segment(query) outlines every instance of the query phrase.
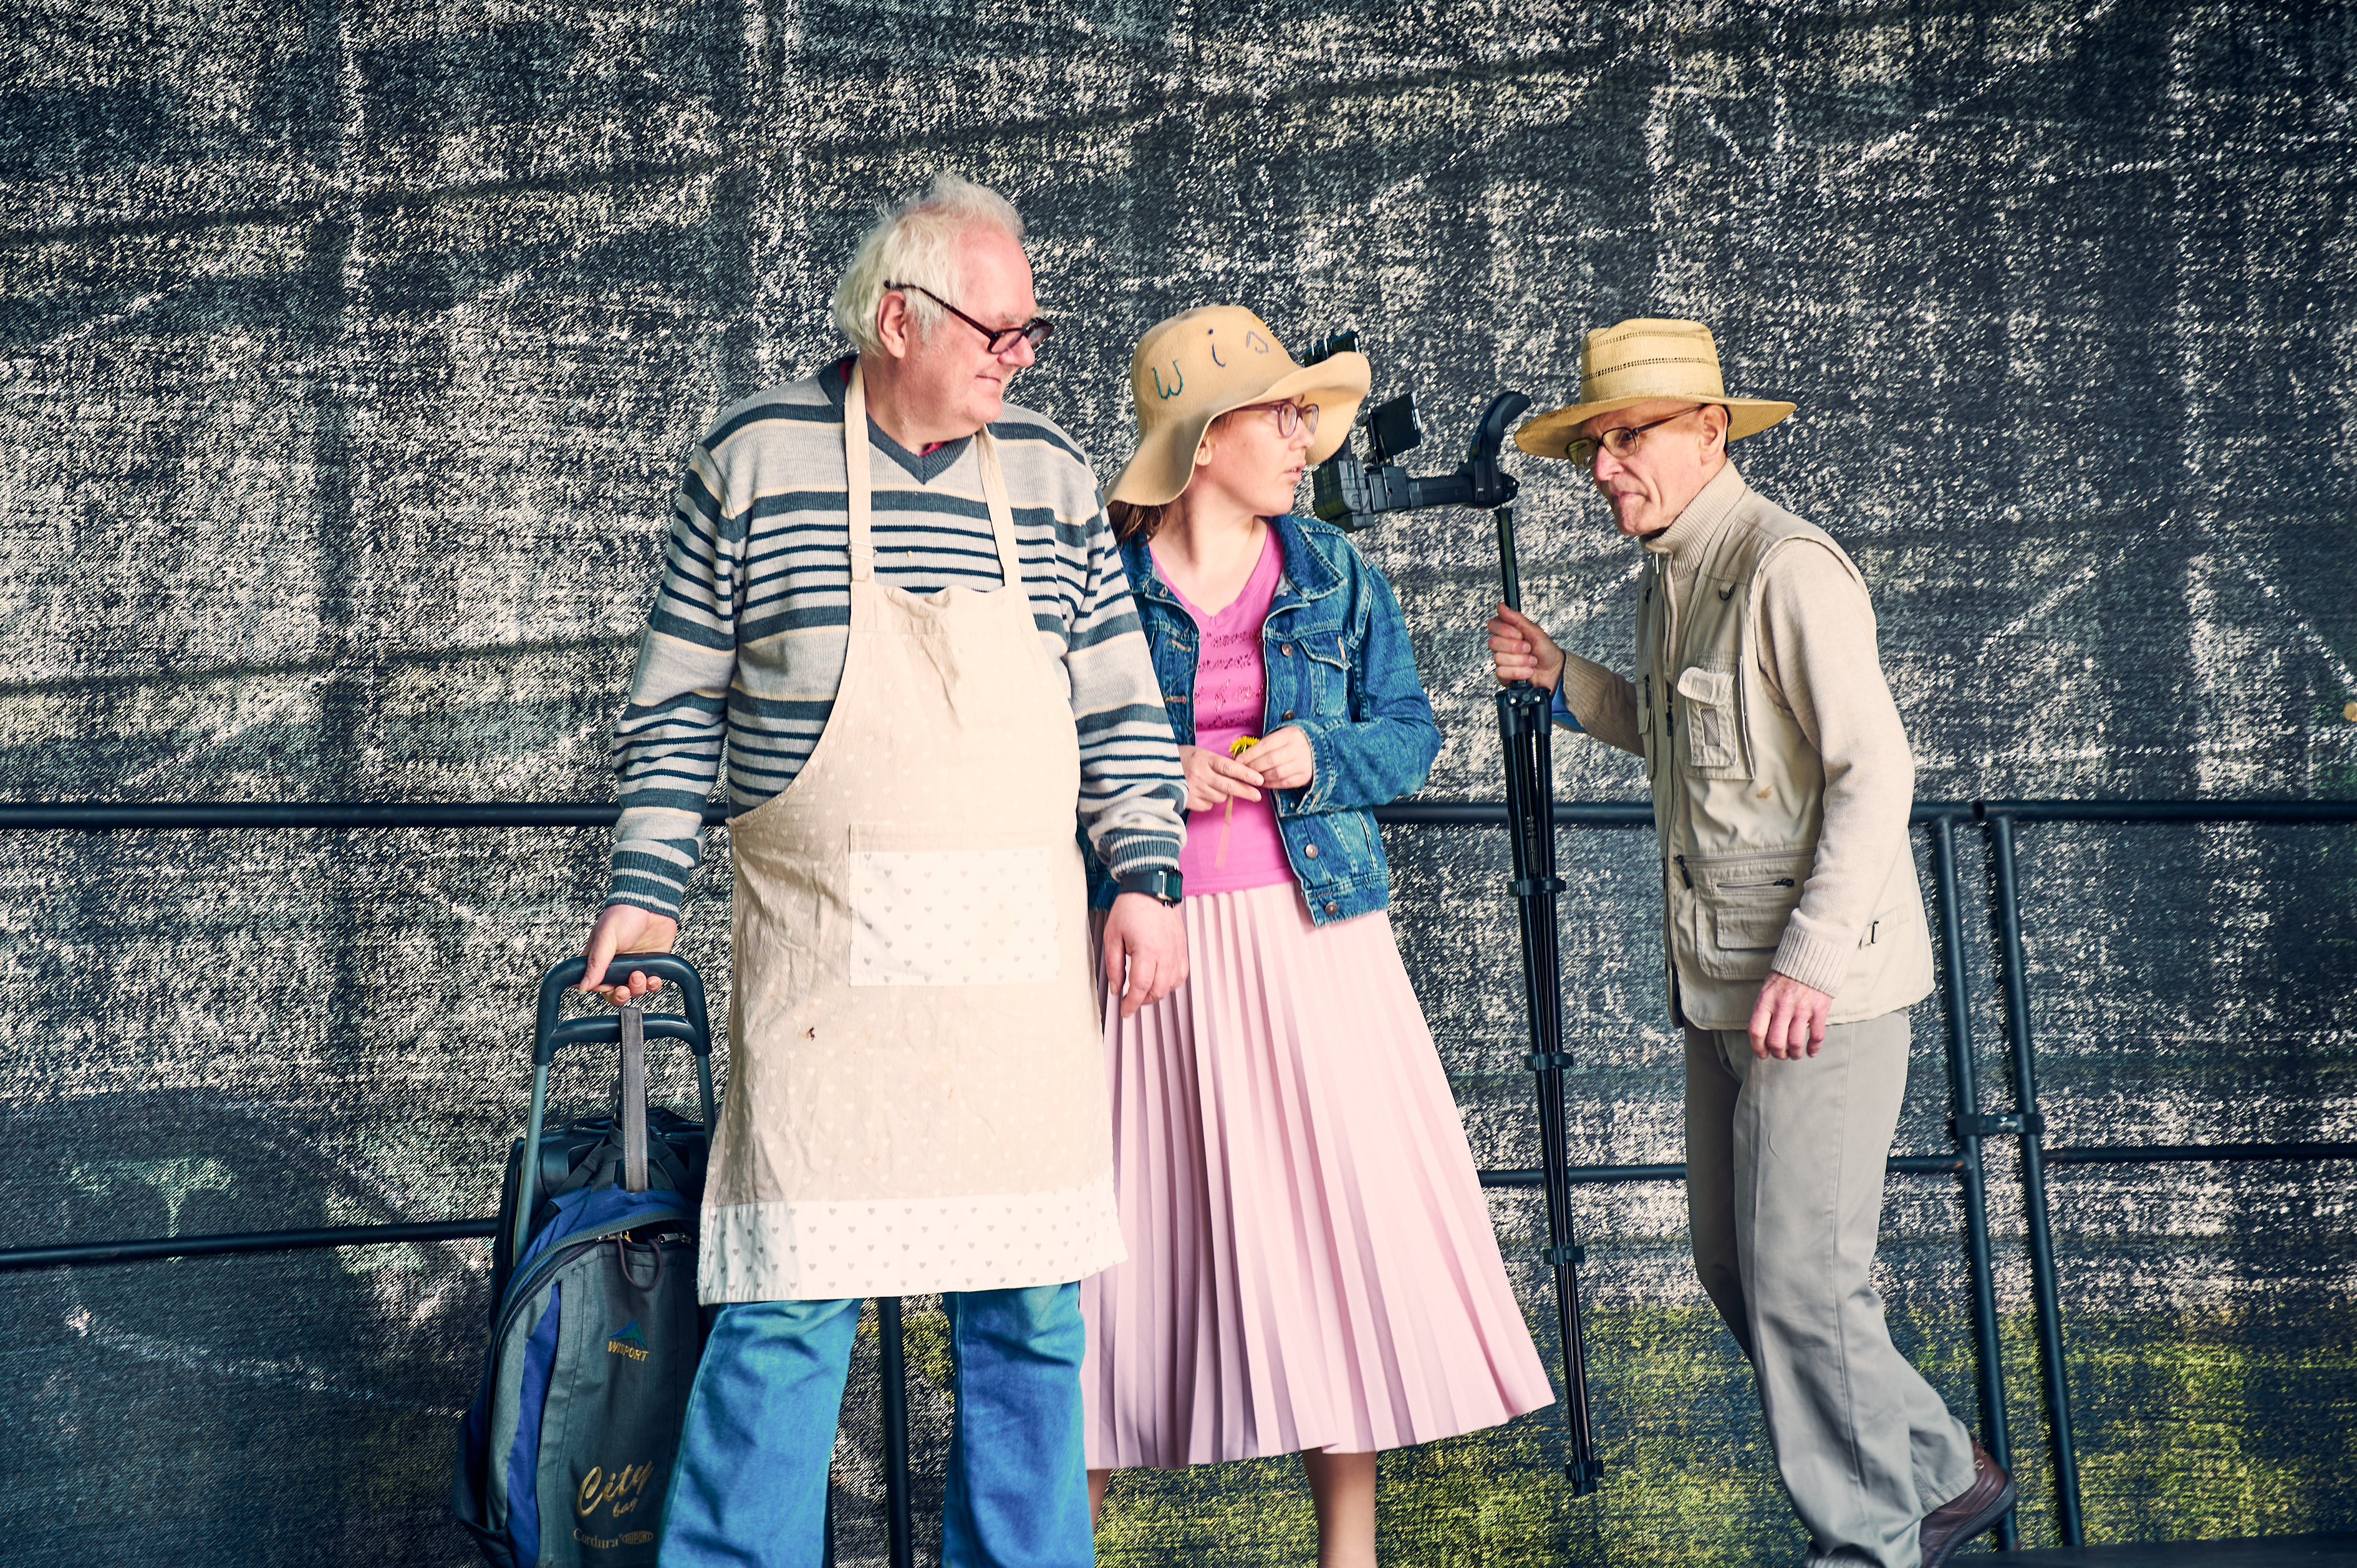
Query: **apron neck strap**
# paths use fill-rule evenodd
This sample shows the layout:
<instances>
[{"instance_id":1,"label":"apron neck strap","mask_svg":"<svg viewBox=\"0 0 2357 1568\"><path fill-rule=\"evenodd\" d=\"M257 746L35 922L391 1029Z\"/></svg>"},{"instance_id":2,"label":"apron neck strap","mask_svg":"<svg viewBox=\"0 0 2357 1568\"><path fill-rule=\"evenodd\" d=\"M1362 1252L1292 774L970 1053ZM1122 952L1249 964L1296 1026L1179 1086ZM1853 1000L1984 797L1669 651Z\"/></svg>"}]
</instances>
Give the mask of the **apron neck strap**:
<instances>
[{"instance_id":1,"label":"apron neck strap","mask_svg":"<svg viewBox=\"0 0 2357 1568\"><path fill-rule=\"evenodd\" d=\"M845 402L845 440L850 576L856 584L873 580L875 564L871 525L871 468L863 361L854 359ZM1006 586L1022 586L1021 566L1011 509L995 440L986 427L976 432L974 437L984 492Z\"/></svg>"},{"instance_id":2,"label":"apron neck strap","mask_svg":"<svg viewBox=\"0 0 2357 1568\"><path fill-rule=\"evenodd\" d=\"M1018 589L1024 585L1010 503L995 440L987 427L976 432L974 439L985 496L991 519L1005 586Z\"/></svg>"},{"instance_id":3,"label":"apron neck strap","mask_svg":"<svg viewBox=\"0 0 2357 1568\"><path fill-rule=\"evenodd\" d=\"M845 439L849 559L851 581L861 584L873 578L875 558L871 536L871 505L870 444L866 435L867 420L863 363L855 358L847 385L845 406Z\"/></svg>"}]
</instances>

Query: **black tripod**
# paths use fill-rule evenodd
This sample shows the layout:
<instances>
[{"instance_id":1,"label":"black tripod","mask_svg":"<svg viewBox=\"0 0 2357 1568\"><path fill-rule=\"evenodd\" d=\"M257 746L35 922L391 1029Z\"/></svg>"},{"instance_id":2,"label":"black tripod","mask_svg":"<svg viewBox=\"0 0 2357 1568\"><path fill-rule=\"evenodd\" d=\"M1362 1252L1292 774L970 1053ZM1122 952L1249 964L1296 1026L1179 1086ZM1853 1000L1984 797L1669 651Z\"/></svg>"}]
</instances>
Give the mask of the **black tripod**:
<instances>
[{"instance_id":1,"label":"black tripod","mask_svg":"<svg viewBox=\"0 0 2357 1568\"><path fill-rule=\"evenodd\" d=\"M1584 1254L1575 1241L1570 1207L1563 1074L1572 1058L1563 1048L1556 898L1565 887L1555 869L1549 694L1522 682L1501 690L1498 700L1531 1047L1524 1065L1536 1075L1549 1240L1544 1256L1554 1271L1565 1371L1565 1407L1573 1453L1566 1472L1579 1497L1598 1489L1602 1467L1595 1455L1585 1366L1583 1322L1576 1271ZM1414 477L1388 459L1421 443L1422 434L1412 393L1374 408L1365 415L1369 451L1363 461L1347 442L1313 475L1316 515L1344 529L1357 530L1383 512L1444 505L1494 509L1505 603L1521 609L1511 503L1519 485L1498 463L1507 426L1530 404L1526 396L1510 391L1485 410L1465 464L1452 476ZM1339 334L1312 346L1310 363L1335 349L1355 348L1355 335Z\"/></svg>"},{"instance_id":2,"label":"black tripod","mask_svg":"<svg viewBox=\"0 0 2357 1568\"><path fill-rule=\"evenodd\" d=\"M1585 1367L1584 1335L1577 1271L1585 1252L1576 1242L1569 1201L1564 1074L1573 1059L1563 1045L1556 898L1566 885L1555 874L1551 763L1551 694L1525 681L1501 687L1496 699L1504 766L1508 824L1512 841L1513 886L1519 912L1530 1047L1523 1065L1536 1076L1549 1243L1544 1254L1555 1273L1561 1341L1564 1348L1566 1413L1574 1452L1566 1470L1577 1496L1594 1492L1600 1483L1602 1463L1595 1455ZM1495 509L1504 603L1521 610L1518 568L1511 505Z\"/></svg>"}]
</instances>

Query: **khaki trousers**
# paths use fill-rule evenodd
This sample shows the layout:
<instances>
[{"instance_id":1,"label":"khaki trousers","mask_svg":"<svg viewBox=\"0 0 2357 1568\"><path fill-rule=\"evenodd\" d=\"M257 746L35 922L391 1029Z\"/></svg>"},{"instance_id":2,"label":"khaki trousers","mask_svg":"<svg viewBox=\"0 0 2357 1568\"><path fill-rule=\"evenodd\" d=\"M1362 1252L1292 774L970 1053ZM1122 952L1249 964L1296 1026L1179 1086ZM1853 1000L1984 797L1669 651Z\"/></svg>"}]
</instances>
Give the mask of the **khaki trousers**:
<instances>
[{"instance_id":1,"label":"khaki trousers","mask_svg":"<svg viewBox=\"0 0 2357 1568\"><path fill-rule=\"evenodd\" d=\"M1971 1438L1934 1391L1892 1346L1869 1272L1878 1243L1883 1179L1908 1073L1908 1016L1901 1011L1829 1028L1820 1055L1799 1060L1754 1059L1745 1031L1687 1029L1687 1188L1692 1242L1699 1278L1755 1369L1767 1430L1793 1508L1814 1539L1808 1563L1919 1568L1919 1521L1974 1482Z\"/></svg>"}]
</instances>

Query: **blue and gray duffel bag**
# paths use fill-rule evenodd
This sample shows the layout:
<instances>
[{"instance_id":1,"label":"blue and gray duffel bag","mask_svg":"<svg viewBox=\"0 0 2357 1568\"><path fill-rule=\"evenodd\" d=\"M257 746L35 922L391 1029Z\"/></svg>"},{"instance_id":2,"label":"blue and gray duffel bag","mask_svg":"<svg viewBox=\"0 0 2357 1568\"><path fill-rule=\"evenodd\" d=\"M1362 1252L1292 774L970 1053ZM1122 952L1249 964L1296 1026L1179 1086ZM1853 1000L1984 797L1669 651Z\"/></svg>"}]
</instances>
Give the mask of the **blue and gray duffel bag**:
<instances>
[{"instance_id":1,"label":"blue and gray duffel bag","mask_svg":"<svg viewBox=\"0 0 2357 1568\"><path fill-rule=\"evenodd\" d=\"M581 959L558 965L542 978L527 1134L511 1147L495 1250L493 1328L477 1395L464 1423L452 1491L453 1509L496 1568L630 1568L655 1563L662 1508L704 1335L695 1286L697 1212L714 1106L704 988L693 967L673 955L632 955L625 965L675 983L686 1000L687 1016L648 1015L637 1008L557 1022L563 991L580 979ZM544 1129L550 1066L560 1046L618 1045L622 1078L617 1115ZM643 1046L646 1036L683 1039L697 1057L703 1124L646 1107Z\"/></svg>"}]
</instances>

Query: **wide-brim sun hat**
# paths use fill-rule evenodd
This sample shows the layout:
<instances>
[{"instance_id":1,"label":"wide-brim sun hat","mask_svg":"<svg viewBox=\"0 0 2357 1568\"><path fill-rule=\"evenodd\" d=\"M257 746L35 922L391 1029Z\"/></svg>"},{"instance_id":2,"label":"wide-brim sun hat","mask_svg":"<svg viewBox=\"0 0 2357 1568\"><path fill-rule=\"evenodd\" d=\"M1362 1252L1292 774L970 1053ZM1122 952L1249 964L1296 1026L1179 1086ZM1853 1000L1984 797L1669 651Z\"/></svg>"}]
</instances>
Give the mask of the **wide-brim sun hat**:
<instances>
[{"instance_id":1,"label":"wide-brim sun hat","mask_svg":"<svg viewBox=\"0 0 2357 1568\"><path fill-rule=\"evenodd\" d=\"M1138 341L1131 371L1139 435L1136 449L1107 491L1105 499L1139 506L1166 505L1184 492L1195 470L1194 458L1207 427L1222 413L1256 403L1295 400L1318 406L1319 422L1307 456L1312 466L1331 456L1346 440L1370 386L1369 362L1361 353L1342 351L1308 367L1299 366L1258 317L1238 306L1212 306L1192 309L1157 324Z\"/></svg>"},{"instance_id":2,"label":"wide-brim sun hat","mask_svg":"<svg viewBox=\"0 0 2357 1568\"><path fill-rule=\"evenodd\" d=\"M1542 457L1566 458L1579 426L1593 417L1644 403L1666 400L1719 404L1728 410L1727 441L1736 440L1765 430L1790 415L1797 406L1792 402L1727 395L1713 336L1703 323L1683 319L1637 318L1587 333L1582 349L1579 402L1534 415L1513 433L1516 445L1526 453Z\"/></svg>"}]
</instances>

